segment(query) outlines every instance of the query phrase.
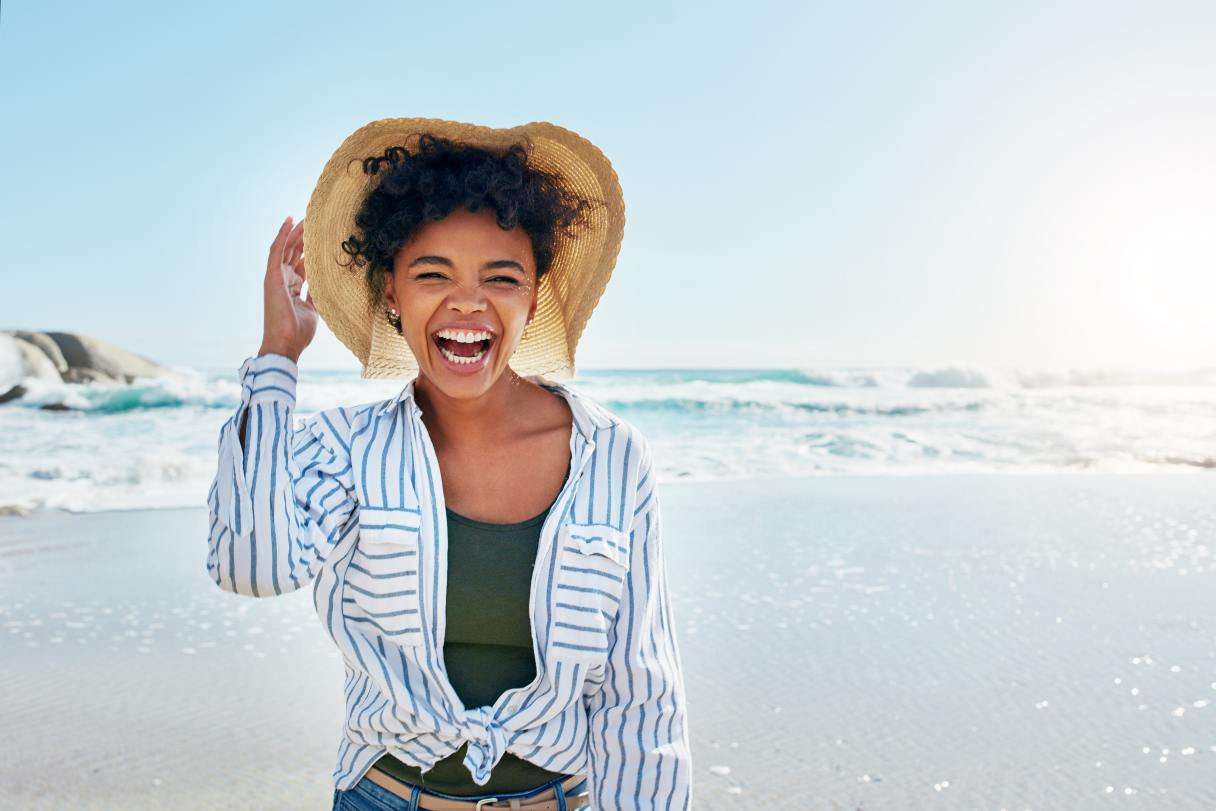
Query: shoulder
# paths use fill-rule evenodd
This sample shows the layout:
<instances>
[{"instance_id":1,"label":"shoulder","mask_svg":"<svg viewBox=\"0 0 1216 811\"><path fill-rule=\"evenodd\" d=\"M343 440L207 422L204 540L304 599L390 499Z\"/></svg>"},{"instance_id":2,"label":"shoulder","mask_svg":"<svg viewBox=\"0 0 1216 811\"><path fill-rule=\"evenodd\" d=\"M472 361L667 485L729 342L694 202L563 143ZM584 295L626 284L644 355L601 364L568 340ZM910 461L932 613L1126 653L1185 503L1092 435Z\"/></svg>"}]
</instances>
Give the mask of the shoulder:
<instances>
[{"instance_id":1,"label":"shoulder","mask_svg":"<svg viewBox=\"0 0 1216 811\"><path fill-rule=\"evenodd\" d=\"M570 395L571 404L581 410L588 432L595 442L595 453L611 465L622 469L631 480L643 479L653 463L649 442L641 429L634 423L588 395L568 386L562 386ZM576 411L576 420L581 415Z\"/></svg>"},{"instance_id":2,"label":"shoulder","mask_svg":"<svg viewBox=\"0 0 1216 811\"><path fill-rule=\"evenodd\" d=\"M617 417L611 424L597 431L597 450L601 450L610 456L630 473L642 474L652 463L650 445L642 430L635 424L627 419Z\"/></svg>"},{"instance_id":3,"label":"shoulder","mask_svg":"<svg viewBox=\"0 0 1216 811\"><path fill-rule=\"evenodd\" d=\"M621 530L632 538L635 531L640 531L644 542L632 546L631 556L646 556L653 535L652 528L657 526L658 482L650 443L641 429L631 421L585 395L580 395L582 404L599 418L595 433L595 448L593 453L599 461L597 474L606 478L607 483L620 488Z\"/></svg>"}]
</instances>

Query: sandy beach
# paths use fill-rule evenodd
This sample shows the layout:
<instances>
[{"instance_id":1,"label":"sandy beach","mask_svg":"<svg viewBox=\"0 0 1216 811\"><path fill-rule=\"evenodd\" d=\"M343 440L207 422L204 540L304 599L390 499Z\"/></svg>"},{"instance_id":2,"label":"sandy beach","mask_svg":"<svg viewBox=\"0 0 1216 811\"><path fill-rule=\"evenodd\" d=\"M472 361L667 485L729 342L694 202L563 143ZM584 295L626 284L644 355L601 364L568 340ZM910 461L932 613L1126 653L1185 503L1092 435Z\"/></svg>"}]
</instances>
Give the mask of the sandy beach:
<instances>
[{"instance_id":1,"label":"sandy beach","mask_svg":"<svg viewBox=\"0 0 1216 811\"><path fill-rule=\"evenodd\" d=\"M1216 476L1198 474L842 476L662 485L666 553L687 683L695 763L694 806L699 809L1212 809L1216 802ZM205 574L206 511L198 508L0 518L0 721L8 734L0 774L0 808L329 808L333 761L341 726L342 669L312 611L308 590L264 601L220 592Z\"/></svg>"}]
</instances>

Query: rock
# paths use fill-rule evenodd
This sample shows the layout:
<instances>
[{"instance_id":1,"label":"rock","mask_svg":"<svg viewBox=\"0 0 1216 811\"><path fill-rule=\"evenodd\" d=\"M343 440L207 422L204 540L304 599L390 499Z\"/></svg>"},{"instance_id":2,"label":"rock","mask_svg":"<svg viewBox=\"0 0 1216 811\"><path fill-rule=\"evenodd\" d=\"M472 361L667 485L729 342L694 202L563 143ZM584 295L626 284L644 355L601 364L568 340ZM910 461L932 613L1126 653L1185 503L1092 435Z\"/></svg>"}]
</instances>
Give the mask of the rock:
<instances>
[{"instance_id":1,"label":"rock","mask_svg":"<svg viewBox=\"0 0 1216 811\"><path fill-rule=\"evenodd\" d=\"M73 366L68 369L63 376L64 382L77 384L99 382L104 383L127 382L118 379L107 373L93 368Z\"/></svg>"},{"instance_id":2,"label":"rock","mask_svg":"<svg viewBox=\"0 0 1216 811\"><path fill-rule=\"evenodd\" d=\"M28 340L18 335L14 335L14 343L21 356L22 364L24 368L24 377L32 377L57 383L62 381L61 371L66 370L66 365L61 370L40 344ZM44 336L39 336L54 349L60 361L63 359L55 344ZM33 333L25 333L31 335L38 335Z\"/></svg>"},{"instance_id":3,"label":"rock","mask_svg":"<svg viewBox=\"0 0 1216 811\"><path fill-rule=\"evenodd\" d=\"M55 341L45 333L22 330L7 331L14 337L35 345L41 350L59 373L66 372L69 366Z\"/></svg>"},{"instance_id":4,"label":"rock","mask_svg":"<svg viewBox=\"0 0 1216 811\"><path fill-rule=\"evenodd\" d=\"M145 357L94 337L64 332L40 332L24 330L0 330L0 404L23 397L31 387L21 383L32 378L54 385L89 383L132 383L137 378L151 378L176 375L173 371ZM65 410L70 407L60 404L45 404L40 407L49 410Z\"/></svg>"},{"instance_id":5,"label":"rock","mask_svg":"<svg viewBox=\"0 0 1216 811\"><path fill-rule=\"evenodd\" d=\"M62 332L47 332L48 336L57 344L70 369L74 367L88 369L100 372L112 379L130 383L137 377L155 377L169 373L167 369L145 357L92 337Z\"/></svg>"},{"instance_id":6,"label":"rock","mask_svg":"<svg viewBox=\"0 0 1216 811\"><path fill-rule=\"evenodd\" d=\"M18 384L18 385L13 386L6 391L0 394L0 404L14 399L18 399L26 393L26 388Z\"/></svg>"}]
</instances>

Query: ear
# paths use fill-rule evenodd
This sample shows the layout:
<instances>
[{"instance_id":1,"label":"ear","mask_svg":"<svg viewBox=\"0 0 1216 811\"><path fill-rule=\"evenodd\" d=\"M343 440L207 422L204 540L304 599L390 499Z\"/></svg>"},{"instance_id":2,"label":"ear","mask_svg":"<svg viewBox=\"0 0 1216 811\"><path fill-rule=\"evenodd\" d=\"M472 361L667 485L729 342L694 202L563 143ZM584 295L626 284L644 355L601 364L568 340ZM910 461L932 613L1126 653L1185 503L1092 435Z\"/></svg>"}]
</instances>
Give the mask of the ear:
<instances>
[{"instance_id":1,"label":"ear","mask_svg":"<svg viewBox=\"0 0 1216 811\"><path fill-rule=\"evenodd\" d=\"M386 307L400 311L396 301L394 285L394 274L391 270L383 273L384 296Z\"/></svg>"}]
</instances>

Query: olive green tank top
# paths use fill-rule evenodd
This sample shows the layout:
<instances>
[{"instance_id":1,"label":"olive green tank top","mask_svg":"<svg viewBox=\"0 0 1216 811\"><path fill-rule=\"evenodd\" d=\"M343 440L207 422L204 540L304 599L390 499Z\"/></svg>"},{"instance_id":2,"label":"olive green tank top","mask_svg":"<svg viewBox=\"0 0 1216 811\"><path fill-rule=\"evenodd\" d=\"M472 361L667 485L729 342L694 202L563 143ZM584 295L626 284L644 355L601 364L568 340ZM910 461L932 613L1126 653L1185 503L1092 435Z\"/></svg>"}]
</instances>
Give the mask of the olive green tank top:
<instances>
[{"instance_id":1,"label":"olive green tank top","mask_svg":"<svg viewBox=\"0 0 1216 811\"><path fill-rule=\"evenodd\" d=\"M445 640L442 653L450 682L465 707L491 706L505 690L529 685L536 675L529 607L531 580L542 525L553 504L542 513L519 523L499 524L480 521L447 510L448 540L448 575ZM487 785L477 786L463 762L467 747L466 743L423 775L419 768L408 765L385 753L373 765L409 784L453 795L469 795L530 790L568 775L546 770L507 752L493 768Z\"/></svg>"}]
</instances>

